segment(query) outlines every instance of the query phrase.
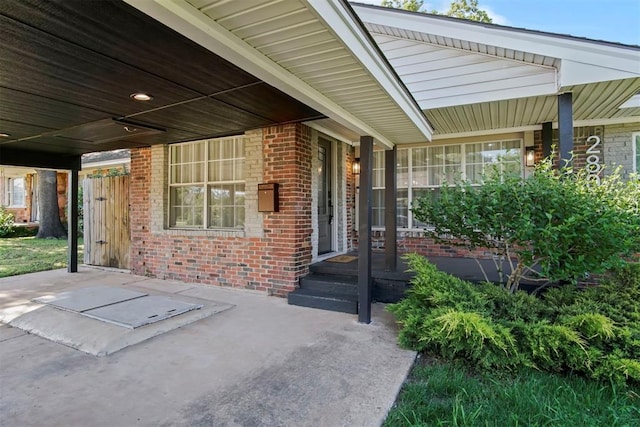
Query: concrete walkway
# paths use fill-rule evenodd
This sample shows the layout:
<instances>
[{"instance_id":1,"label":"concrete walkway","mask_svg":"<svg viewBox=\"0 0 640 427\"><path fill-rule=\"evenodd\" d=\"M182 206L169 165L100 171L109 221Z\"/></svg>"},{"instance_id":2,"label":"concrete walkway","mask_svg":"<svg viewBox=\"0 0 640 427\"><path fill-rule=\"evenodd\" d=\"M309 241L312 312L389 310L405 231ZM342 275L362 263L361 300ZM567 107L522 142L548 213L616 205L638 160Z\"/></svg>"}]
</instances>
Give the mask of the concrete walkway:
<instances>
[{"instance_id":1,"label":"concrete walkway","mask_svg":"<svg viewBox=\"0 0 640 427\"><path fill-rule=\"evenodd\" d=\"M392 318L381 305L373 305L373 324L359 325L355 316L286 305L286 300L256 293L154 279L81 266L79 273L70 274L60 270L0 279L0 317L4 323L37 318L40 307L30 301L34 298L88 286L118 286L230 305L228 309L152 337L103 357L98 357L5 324L0 325L0 426L376 426L381 424L412 364L416 353L399 349L396 343L396 329ZM63 330L60 320L48 321L51 331Z\"/></svg>"}]
</instances>

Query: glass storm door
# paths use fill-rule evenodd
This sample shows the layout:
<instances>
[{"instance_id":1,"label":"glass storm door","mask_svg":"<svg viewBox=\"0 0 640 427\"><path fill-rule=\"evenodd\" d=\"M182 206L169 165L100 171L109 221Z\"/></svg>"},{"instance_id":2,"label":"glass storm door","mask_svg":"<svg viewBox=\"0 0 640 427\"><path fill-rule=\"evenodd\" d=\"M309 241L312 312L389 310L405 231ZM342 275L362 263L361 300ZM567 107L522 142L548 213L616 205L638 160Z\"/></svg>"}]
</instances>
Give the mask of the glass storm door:
<instances>
[{"instance_id":1,"label":"glass storm door","mask_svg":"<svg viewBox=\"0 0 640 427\"><path fill-rule=\"evenodd\" d=\"M332 249L332 231L333 209L331 180L331 166L330 162L331 156L331 145L330 141L319 138L318 143L318 191L317 195L318 205L318 254L330 253Z\"/></svg>"}]
</instances>

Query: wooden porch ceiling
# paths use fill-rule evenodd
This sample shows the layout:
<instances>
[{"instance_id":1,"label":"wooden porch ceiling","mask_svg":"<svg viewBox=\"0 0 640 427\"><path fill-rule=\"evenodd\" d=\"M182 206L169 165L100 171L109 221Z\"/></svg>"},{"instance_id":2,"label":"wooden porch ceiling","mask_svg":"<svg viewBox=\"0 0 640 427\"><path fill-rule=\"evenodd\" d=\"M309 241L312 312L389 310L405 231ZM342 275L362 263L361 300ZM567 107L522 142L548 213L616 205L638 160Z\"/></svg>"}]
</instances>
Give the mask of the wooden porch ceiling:
<instances>
[{"instance_id":1,"label":"wooden porch ceiling","mask_svg":"<svg viewBox=\"0 0 640 427\"><path fill-rule=\"evenodd\" d=\"M41 165L30 164L30 153L35 158L78 156L84 153L178 142L239 133L249 129L287 122L306 121L324 117L322 114L267 84L120 0L85 1L71 0L7 0L0 3L0 100L0 133L9 135L0 138L0 164ZM145 102L134 101L129 96L137 91L153 95L153 100Z\"/></svg>"}]
</instances>

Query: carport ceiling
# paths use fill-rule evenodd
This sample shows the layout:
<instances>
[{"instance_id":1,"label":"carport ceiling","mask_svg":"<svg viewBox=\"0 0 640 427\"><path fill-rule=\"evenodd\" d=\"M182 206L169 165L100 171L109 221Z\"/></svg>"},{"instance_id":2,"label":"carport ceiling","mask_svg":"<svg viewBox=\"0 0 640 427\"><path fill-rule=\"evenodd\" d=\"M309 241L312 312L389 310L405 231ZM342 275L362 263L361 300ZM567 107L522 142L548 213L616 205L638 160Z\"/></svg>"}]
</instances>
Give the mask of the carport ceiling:
<instances>
[{"instance_id":1,"label":"carport ceiling","mask_svg":"<svg viewBox=\"0 0 640 427\"><path fill-rule=\"evenodd\" d=\"M177 142L239 133L249 129L280 123L312 120L324 116L198 45L123 2L116 0L90 1L64 0L3 0L0 4L0 132L9 136L0 137L0 155L19 150L36 155L78 155L91 152ZM137 92L149 93L154 99L145 102L135 101L129 96Z\"/></svg>"}]
</instances>

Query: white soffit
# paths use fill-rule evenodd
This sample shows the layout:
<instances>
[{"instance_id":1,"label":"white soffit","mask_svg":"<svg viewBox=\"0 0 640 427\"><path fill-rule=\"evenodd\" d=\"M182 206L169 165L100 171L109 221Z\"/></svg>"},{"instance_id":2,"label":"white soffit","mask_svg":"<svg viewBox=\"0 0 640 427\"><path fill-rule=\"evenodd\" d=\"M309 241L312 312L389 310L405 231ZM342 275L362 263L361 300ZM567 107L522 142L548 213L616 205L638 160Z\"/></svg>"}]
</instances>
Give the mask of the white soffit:
<instances>
[{"instance_id":1,"label":"white soffit","mask_svg":"<svg viewBox=\"0 0 640 427\"><path fill-rule=\"evenodd\" d=\"M339 0L136 0L124 0L135 7L269 84L279 89L361 135L370 135L389 148L395 144L431 139L432 130L425 116L410 94L397 79L343 2Z\"/></svg>"},{"instance_id":2,"label":"white soffit","mask_svg":"<svg viewBox=\"0 0 640 427\"><path fill-rule=\"evenodd\" d=\"M354 4L354 9L372 32L397 36L402 38L425 41L434 44L479 53L486 53L497 58L512 59L527 63L551 66L560 70L557 82L562 89L569 86L640 77L640 48L579 38L479 23L393 9Z\"/></svg>"},{"instance_id":3,"label":"white soffit","mask_svg":"<svg viewBox=\"0 0 640 427\"><path fill-rule=\"evenodd\" d=\"M539 125L543 122L557 122L557 95L549 95L456 106L427 110L426 114L437 131L438 137L464 136L492 130L502 130L507 129L520 130ZM583 85L570 86L566 89L572 93L574 124L584 126L594 123L640 122L640 108L628 108L620 109L619 106L640 90L640 78L636 78Z\"/></svg>"},{"instance_id":4,"label":"white soffit","mask_svg":"<svg viewBox=\"0 0 640 427\"><path fill-rule=\"evenodd\" d=\"M513 59L505 59L504 52L499 56L495 50L485 46L476 45L476 51L468 50L469 43L455 43L452 39L448 43L462 45L455 47L433 44L427 34L411 34L412 37L418 37L423 40L401 38L396 35L389 35L394 29L378 26L368 26L374 38L412 94L423 110L450 106L556 93L558 89L557 69L544 63L554 64L554 59L532 55L527 55L513 51L509 52ZM482 46L487 53L476 52Z\"/></svg>"}]
</instances>

